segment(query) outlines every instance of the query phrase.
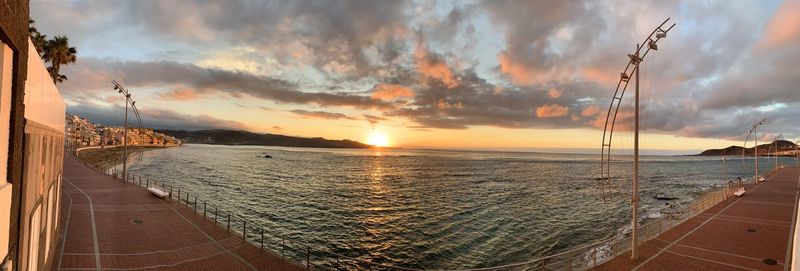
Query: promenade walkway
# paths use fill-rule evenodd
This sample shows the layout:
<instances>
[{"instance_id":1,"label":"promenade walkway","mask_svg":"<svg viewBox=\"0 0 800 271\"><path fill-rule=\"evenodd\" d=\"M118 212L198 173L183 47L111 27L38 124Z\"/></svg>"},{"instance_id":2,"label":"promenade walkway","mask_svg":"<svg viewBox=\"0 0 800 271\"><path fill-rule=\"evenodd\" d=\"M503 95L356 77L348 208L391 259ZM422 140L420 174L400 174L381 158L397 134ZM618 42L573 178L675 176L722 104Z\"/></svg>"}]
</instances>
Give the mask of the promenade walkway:
<instances>
[{"instance_id":1,"label":"promenade walkway","mask_svg":"<svg viewBox=\"0 0 800 271\"><path fill-rule=\"evenodd\" d=\"M85 166L72 156L67 155L64 162L61 234L52 270L247 270L303 270L304 268L242 240L241 236L233 234L181 204L174 201L157 199L141 187L121 182Z\"/></svg>"},{"instance_id":2,"label":"promenade walkway","mask_svg":"<svg viewBox=\"0 0 800 271\"><path fill-rule=\"evenodd\" d=\"M780 169L767 178L766 182L756 185L749 186L746 195L740 198L734 197L722 202L691 219L640 245L640 258L635 261L631 260L629 252L599 266L594 270L789 270L787 265L791 263L791 246L800 182L800 169L793 167Z\"/></svg>"}]
</instances>

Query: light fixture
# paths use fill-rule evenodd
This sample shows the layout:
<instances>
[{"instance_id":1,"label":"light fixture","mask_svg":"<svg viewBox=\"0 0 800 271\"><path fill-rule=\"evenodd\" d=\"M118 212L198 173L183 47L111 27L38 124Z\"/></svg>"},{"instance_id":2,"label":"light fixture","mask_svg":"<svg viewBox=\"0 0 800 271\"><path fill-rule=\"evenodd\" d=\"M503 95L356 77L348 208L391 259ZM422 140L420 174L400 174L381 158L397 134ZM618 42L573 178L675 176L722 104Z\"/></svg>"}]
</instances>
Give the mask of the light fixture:
<instances>
[{"instance_id":1,"label":"light fixture","mask_svg":"<svg viewBox=\"0 0 800 271\"><path fill-rule=\"evenodd\" d=\"M642 60L637 56L630 54L628 54L628 56L630 59L632 64L636 65L637 64Z\"/></svg>"},{"instance_id":2,"label":"light fixture","mask_svg":"<svg viewBox=\"0 0 800 271\"><path fill-rule=\"evenodd\" d=\"M658 50L658 48L656 42L654 40L650 40L648 43L649 48L653 50Z\"/></svg>"},{"instance_id":3,"label":"light fixture","mask_svg":"<svg viewBox=\"0 0 800 271\"><path fill-rule=\"evenodd\" d=\"M622 72L624 73L620 73L620 74L622 81L628 82L627 81L629 80L629 76L626 73Z\"/></svg>"},{"instance_id":4,"label":"light fixture","mask_svg":"<svg viewBox=\"0 0 800 271\"><path fill-rule=\"evenodd\" d=\"M666 38L666 32L662 31L664 30L660 30L656 33L656 37L660 39L661 38Z\"/></svg>"}]
</instances>

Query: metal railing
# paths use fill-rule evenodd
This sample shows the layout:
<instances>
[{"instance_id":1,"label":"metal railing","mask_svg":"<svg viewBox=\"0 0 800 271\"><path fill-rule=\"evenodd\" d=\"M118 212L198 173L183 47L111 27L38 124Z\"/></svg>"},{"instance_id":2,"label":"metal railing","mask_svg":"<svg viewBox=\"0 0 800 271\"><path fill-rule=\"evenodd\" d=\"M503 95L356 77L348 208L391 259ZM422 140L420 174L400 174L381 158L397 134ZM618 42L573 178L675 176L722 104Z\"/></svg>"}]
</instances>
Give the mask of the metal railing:
<instances>
[{"instance_id":1,"label":"metal railing","mask_svg":"<svg viewBox=\"0 0 800 271\"><path fill-rule=\"evenodd\" d=\"M169 199L176 200L205 218L213 221L219 226L253 245L297 264L300 268L328 270L423 270L375 263L367 260L341 254L330 248L314 247L294 237L283 235L269 230L264 226L235 214L194 195L183 188L129 173L128 179L130 183L146 188L157 187L169 193ZM467 269L477 271L512 270L583 270L598 266L630 250L630 230L607 237L592 243L573 248L567 251L534 259L529 261L492 267ZM638 239L642 244L704 211L726 199L729 191L727 187L707 193L681 208L677 208L659 218L647 221L640 228ZM121 171L113 167L108 167L98 164L88 166L122 181Z\"/></svg>"}]
</instances>

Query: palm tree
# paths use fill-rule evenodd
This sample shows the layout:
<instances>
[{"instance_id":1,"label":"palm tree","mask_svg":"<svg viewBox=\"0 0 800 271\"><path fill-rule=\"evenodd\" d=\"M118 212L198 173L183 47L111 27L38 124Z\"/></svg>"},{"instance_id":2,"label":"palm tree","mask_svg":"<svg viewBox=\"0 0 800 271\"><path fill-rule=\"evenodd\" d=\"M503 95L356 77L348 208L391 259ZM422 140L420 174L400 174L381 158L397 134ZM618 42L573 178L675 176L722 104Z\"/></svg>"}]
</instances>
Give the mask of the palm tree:
<instances>
[{"instance_id":1,"label":"palm tree","mask_svg":"<svg viewBox=\"0 0 800 271\"><path fill-rule=\"evenodd\" d=\"M47 42L46 35L41 34L35 26L34 27L35 21L31 19L29 21L29 34L32 41L37 51L40 55L41 56L45 49Z\"/></svg>"},{"instance_id":2,"label":"palm tree","mask_svg":"<svg viewBox=\"0 0 800 271\"><path fill-rule=\"evenodd\" d=\"M54 83L62 82L68 78L66 76L59 73L61 65L66 65L76 62L76 58L77 50L73 47L69 47L69 42L67 37L62 35L63 36L56 36L52 39L47 41L42 57L51 64L47 69L53 79Z\"/></svg>"}]
</instances>

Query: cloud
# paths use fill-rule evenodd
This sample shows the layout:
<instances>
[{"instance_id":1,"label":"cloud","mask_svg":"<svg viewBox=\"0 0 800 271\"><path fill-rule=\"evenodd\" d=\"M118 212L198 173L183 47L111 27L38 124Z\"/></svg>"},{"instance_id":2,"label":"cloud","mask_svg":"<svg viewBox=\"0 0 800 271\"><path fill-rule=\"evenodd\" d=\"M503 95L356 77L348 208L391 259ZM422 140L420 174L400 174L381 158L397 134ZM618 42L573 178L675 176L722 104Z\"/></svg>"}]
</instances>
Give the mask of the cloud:
<instances>
[{"instance_id":1,"label":"cloud","mask_svg":"<svg viewBox=\"0 0 800 271\"><path fill-rule=\"evenodd\" d=\"M563 91L555 88L550 88L547 93L548 97L549 97L553 99L557 99L562 96Z\"/></svg>"},{"instance_id":2,"label":"cloud","mask_svg":"<svg viewBox=\"0 0 800 271\"><path fill-rule=\"evenodd\" d=\"M548 104L536 108L536 116L540 118L550 118L566 116L569 112L569 108L560 105L554 104Z\"/></svg>"},{"instance_id":3,"label":"cloud","mask_svg":"<svg viewBox=\"0 0 800 271\"><path fill-rule=\"evenodd\" d=\"M94 59L89 58L81 60L81 65L67 72L70 80L62 84L60 88L68 98L91 97L99 93L106 92L109 86L108 80L115 77L129 87L139 88L172 86L181 89L192 89L196 95L217 93L228 94L237 97L244 95L283 103L300 104L312 104L322 106L346 106L364 109L371 108L381 108L386 109L394 107L392 103L372 99L368 96L341 92L305 92L299 90L300 86L293 82L266 76L257 75L243 71L234 71L211 68L206 68L191 64L169 61L119 61L104 59ZM184 96L189 93L184 91Z\"/></svg>"},{"instance_id":4,"label":"cloud","mask_svg":"<svg viewBox=\"0 0 800 271\"><path fill-rule=\"evenodd\" d=\"M143 108L141 106L139 109L144 127L159 129L182 129L193 130L216 129L248 130L252 127L237 121L219 119L208 115L196 115L186 114L166 109ZM75 114L87 118L93 122L107 125L122 126L124 123L124 114L125 108L122 106L101 106L94 104L79 104L68 106L67 111L71 114ZM138 126L138 124L129 122L131 126Z\"/></svg>"},{"instance_id":5,"label":"cloud","mask_svg":"<svg viewBox=\"0 0 800 271\"><path fill-rule=\"evenodd\" d=\"M659 50L648 56L642 66L643 126L648 132L697 137L740 137L740 123L751 121L747 115L771 115L773 129L790 131L796 127L784 113L800 103L796 86L800 85L800 70L794 68L800 59L797 1L773 2L723 1L666 3L659 1L638 1L621 4L613 1L499 1L453 2L446 5L408 1L282 0L217 2L213 1L173 0L169 1L126 1L121 3L31 2L32 15L46 34L67 34L82 52L77 63L63 68L71 80L59 85L69 102L115 102L109 92L109 79L119 79L132 88L149 90L172 100L190 100L198 98L269 100L279 104L294 104L311 113L322 106L328 112L340 107L369 111L370 116L387 116L394 120L409 121L407 127L459 129L481 126L512 128L597 128L627 61L625 57L663 18L670 17L679 24L659 45ZM618 121L620 129L629 128L631 95L627 92ZM784 103L788 107L774 112L763 112L758 109ZM388 121L365 116L354 118L371 122Z\"/></svg>"},{"instance_id":6,"label":"cloud","mask_svg":"<svg viewBox=\"0 0 800 271\"><path fill-rule=\"evenodd\" d=\"M415 64L417 72L426 76L426 77L438 80L450 88L457 86L458 82L451 69L441 57L428 51L427 45L421 38L414 53Z\"/></svg>"},{"instance_id":7,"label":"cloud","mask_svg":"<svg viewBox=\"0 0 800 271\"><path fill-rule=\"evenodd\" d=\"M179 87L167 92L159 95L161 98L182 101L187 101L196 100L201 97L194 90L187 88Z\"/></svg>"},{"instance_id":8,"label":"cloud","mask_svg":"<svg viewBox=\"0 0 800 271\"><path fill-rule=\"evenodd\" d=\"M582 111L581 112L581 116L588 117L594 116L599 114L601 112L599 107L595 105L589 105Z\"/></svg>"},{"instance_id":9,"label":"cloud","mask_svg":"<svg viewBox=\"0 0 800 271\"><path fill-rule=\"evenodd\" d=\"M775 14L770 20L764 32L764 36L759 44L759 48L769 49L792 42L796 44L800 36L800 1L794 0L784 0L782 4L778 9Z\"/></svg>"},{"instance_id":10,"label":"cloud","mask_svg":"<svg viewBox=\"0 0 800 271\"><path fill-rule=\"evenodd\" d=\"M366 114L364 114L363 117L373 126L377 125L380 121L388 121L389 119L377 116Z\"/></svg>"},{"instance_id":11,"label":"cloud","mask_svg":"<svg viewBox=\"0 0 800 271\"><path fill-rule=\"evenodd\" d=\"M291 113L302 116L308 118L315 118L333 120L338 120L343 119L354 120L355 118L346 115L341 113L336 113L321 111L311 111L299 109L295 109L290 111Z\"/></svg>"},{"instance_id":12,"label":"cloud","mask_svg":"<svg viewBox=\"0 0 800 271\"><path fill-rule=\"evenodd\" d=\"M415 96L414 92L410 89L406 87L399 85L393 84L389 84L381 83L383 84L378 84L373 87L371 98L381 100L392 100L398 98L411 98Z\"/></svg>"}]
</instances>

